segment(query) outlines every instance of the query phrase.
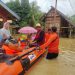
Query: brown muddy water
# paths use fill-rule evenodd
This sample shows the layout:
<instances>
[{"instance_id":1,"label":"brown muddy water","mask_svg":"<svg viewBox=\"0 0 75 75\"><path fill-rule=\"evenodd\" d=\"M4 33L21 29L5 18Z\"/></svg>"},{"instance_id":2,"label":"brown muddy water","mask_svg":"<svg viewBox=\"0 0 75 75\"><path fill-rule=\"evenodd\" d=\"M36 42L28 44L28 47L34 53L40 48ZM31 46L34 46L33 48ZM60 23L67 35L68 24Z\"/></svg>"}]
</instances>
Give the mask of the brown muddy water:
<instances>
[{"instance_id":1,"label":"brown muddy water","mask_svg":"<svg viewBox=\"0 0 75 75\"><path fill-rule=\"evenodd\" d=\"M56 59L50 60L46 60L45 57L43 57L36 63L27 71L25 75L75 75L75 39L73 39L61 38L60 40L60 44L59 49L60 47L60 53L58 58Z\"/></svg>"}]
</instances>

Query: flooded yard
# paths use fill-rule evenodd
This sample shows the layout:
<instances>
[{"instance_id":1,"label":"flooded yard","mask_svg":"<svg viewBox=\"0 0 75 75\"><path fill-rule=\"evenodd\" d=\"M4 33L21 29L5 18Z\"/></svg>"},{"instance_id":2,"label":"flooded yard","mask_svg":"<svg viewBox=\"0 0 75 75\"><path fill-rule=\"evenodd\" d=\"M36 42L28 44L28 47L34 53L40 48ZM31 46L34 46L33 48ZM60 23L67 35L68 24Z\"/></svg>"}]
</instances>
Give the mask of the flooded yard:
<instances>
[{"instance_id":1,"label":"flooded yard","mask_svg":"<svg viewBox=\"0 0 75 75\"><path fill-rule=\"evenodd\" d=\"M75 39L73 37L73 39L61 38L60 41L60 46L59 46L61 51L65 50L66 52L66 50L73 51L75 52Z\"/></svg>"},{"instance_id":2,"label":"flooded yard","mask_svg":"<svg viewBox=\"0 0 75 75\"><path fill-rule=\"evenodd\" d=\"M34 66L33 64L33 68L32 66L29 71L26 71L28 72L24 75L75 75L75 39L73 39L61 38L60 41L60 47L59 45L60 49L60 53L58 58L53 60L46 60L45 57L41 58Z\"/></svg>"}]
</instances>

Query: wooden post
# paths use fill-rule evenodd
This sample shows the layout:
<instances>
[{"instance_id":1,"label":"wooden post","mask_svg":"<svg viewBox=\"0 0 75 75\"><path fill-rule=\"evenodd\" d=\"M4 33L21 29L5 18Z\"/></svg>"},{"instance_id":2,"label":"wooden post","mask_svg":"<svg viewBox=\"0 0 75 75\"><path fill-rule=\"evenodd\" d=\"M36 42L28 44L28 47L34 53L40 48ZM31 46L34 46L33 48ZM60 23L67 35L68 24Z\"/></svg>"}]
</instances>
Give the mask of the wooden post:
<instances>
[{"instance_id":1,"label":"wooden post","mask_svg":"<svg viewBox=\"0 0 75 75\"><path fill-rule=\"evenodd\" d=\"M72 28L70 24L69 25L69 30L70 28L69 34L69 38L73 37L72 36Z\"/></svg>"},{"instance_id":2,"label":"wooden post","mask_svg":"<svg viewBox=\"0 0 75 75\"><path fill-rule=\"evenodd\" d=\"M54 19L54 27L56 24L56 16L57 4L57 0L56 0L55 4L55 8Z\"/></svg>"}]
</instances>

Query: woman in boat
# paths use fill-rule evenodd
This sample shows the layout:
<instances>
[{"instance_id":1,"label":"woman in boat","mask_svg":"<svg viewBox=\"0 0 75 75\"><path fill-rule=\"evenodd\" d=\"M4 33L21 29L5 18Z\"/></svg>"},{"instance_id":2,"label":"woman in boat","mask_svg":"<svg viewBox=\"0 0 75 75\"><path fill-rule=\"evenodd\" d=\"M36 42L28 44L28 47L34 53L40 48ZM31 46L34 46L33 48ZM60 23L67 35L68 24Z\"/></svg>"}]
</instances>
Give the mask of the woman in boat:
<instances>
[{"instance_id":1,"label":"woman in boat","mask_svg":"<svg viewBox=\"0 0 75 75\"><path fill-rule=\"evenodd\" d=\"M10 29L9 31L10 23L9 22L5 22L2 29L1 30L2 34L3 32L3 36L4 34L6 38L4 39L10 39L11 38Z\"/></svg>"},{"instance_id":2,"label":"woman in boat","mask_svg":"<svg viewBox=\"0 0 75 75\"><path fill-rule=\"evenodd\" d=\"M43 49L47 47L48 47L48 52L46 58L48 59L52 59L57 57L59 53L59 48L58 50L59 42L59 37L57 33L57 28L56 27L52 27L51 30L51 31L48 41L45 42L45 44L41 45L40 48Z\"/></svg>"},{"instance_id":3,"label":"woman in boat","mask_svg":"<svg viewBox=\"0 0 75 75\"><path fill-rule=\"evenodd\" d=\"M5 34L1 31L1 28L0 31L0 53L3 53L3 51L2 47L4 43L6 38L7 38Z\"/></svg>"}]
</instances>

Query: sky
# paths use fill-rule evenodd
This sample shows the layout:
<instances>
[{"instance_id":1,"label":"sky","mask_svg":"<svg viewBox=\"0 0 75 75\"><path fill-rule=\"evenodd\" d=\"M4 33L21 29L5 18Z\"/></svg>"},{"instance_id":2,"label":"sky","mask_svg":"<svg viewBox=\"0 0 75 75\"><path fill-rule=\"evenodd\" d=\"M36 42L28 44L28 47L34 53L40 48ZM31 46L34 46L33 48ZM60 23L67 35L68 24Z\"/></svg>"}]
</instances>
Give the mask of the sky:
<instances>
[{"instance_id":1,"label":"sky","mask_svg":"<svg viewBox=\"0 0 75 75\"><path fill-rule=\"evenodd\" d=\"M68 16L71 16L75 14L74 11L75 13L75 5L74 7L75 3L75 0L57 0L57 9L63 13ZM36 1L38 5L39 7L40 5L40 9L44 12L48 12L50 10L50 6L55 6L55 0L29 0L29 2ZM1 0L4 2L8 2L10 0Z\"/></svg>"}]
</instances>

